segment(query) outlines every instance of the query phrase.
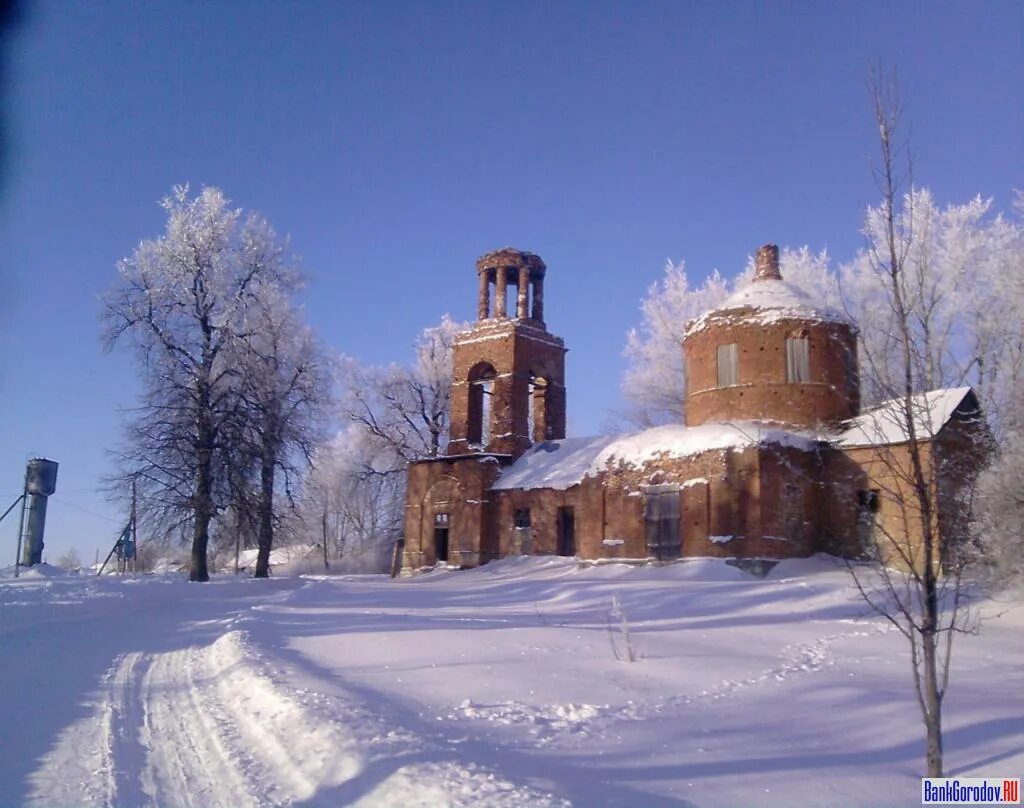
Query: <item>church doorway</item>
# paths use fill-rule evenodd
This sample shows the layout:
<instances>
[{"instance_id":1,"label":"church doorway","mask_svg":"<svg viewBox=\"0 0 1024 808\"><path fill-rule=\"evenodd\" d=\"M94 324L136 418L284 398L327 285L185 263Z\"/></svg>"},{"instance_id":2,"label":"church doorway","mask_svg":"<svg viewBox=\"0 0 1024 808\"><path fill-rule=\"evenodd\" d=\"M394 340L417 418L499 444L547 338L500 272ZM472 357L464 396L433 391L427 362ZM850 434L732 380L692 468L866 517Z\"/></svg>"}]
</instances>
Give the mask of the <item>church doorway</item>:
<instances>
[{"instance_id":1,"label":"church doorway","mask_svg":"<svg viewBox=\"0 0 1024 808\"><path fill-rule=\"evenodd\" d=\"M574 511L572 507L560 507L558 510L558 542L557 551L559 556L575 556L576 552Z\"/></svg>"},{"instance_id":2,"label":"church doorway","mask_svg":"<svg viewBox=\"0 0 1024 808\"><path fill-rule=\"evenodd\" d=\"M445 513L437 513L434 519L434 536L435 562L447 562L449 557L449 514Z\"/></svg>"}]
</instances>

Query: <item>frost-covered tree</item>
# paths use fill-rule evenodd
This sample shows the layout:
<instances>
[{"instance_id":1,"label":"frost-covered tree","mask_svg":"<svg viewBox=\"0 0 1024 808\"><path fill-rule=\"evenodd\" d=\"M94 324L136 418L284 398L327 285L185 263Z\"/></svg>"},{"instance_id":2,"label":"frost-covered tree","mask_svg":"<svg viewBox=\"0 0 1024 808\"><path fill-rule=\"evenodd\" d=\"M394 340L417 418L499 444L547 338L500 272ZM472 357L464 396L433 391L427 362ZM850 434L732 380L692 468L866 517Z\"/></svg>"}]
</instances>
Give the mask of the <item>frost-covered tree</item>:
<instances>
[{"instance_id":1,"label":"frost-covered tree","mask_svg":"<svg viewBox=\"0 0 1024 808\"><path fill-rule=\"evenodd\" d=\"M414 362L380 367L366 366L349 357L342 362L338 385L343 389L340 412L345 428L331 441L316 450L312 470L306 480L301 511L305 535L311 540L331 546L334 555L349 559L361 558L370 566L384 558L394 542L401 536L404 507L406 469L409 462L443 454L447 444L449 423L453 338L465 326L445 316L439 325L425 329L414 343Z\"/></svg>"},{"instance_id":2,"label":"frost-covered tree","mask_svg":"<svg viewBox=\"0 0 1024 808\"><path fill-rule=\"evenodd\" d=\"M976 491L974 534L983 568L994 576L996 586L1005 586L1020 581L1024 576L1024 488L1020 485L1024 475L1024 433L1014 431L1005 436L995 461L980 475Z\"/></svg>"},{"instance_id":3,"label":"frost-covered tree","mask_svg":"<svg viewBox=\"0 0 1024 808\"><path fill-rule=\"evenodd\" d=\"M1024 260L1024 231L1018 224L992 212L993 200L977 197L965 203L939 207L929 189L911 188L893 201L892 224L903 267L900 294L909 316L907 326L913 338L910 360L911 385L919 392L944 386L973 385L994 428L1000 434L1006 424L1020 417L1021 404L1018 395L1024 369L1024 283L1019 268ZM892 291L877 270L878 257L871 245L885 243L890 222L886 201L866 211L864 234L869 246L839 270L844 301L861 326L861 354L865 401L872 402L891 398L904 386L904 359L895 316L887 302Z\"/></svg>"},{"instance_id":4,"label":"frost-covered tree","mask_svg":"<svg viewBox=\"0 0 1024 808\"><path fill-rule=\"evenodd\" d=\"M343 361L340 384L343 389L341 412L343 420L360 425L404 462L440 455L445 449L448 437L452 378L452 345L455 334L467 327L445 315L439 325L425 329L415 343L415 361L409 365L395 363L386 367L366 366L350 358Z\"/></svg>"},{"instance_id":5,"label":"frost-covered tree","mask_svg":"<svg viewBox=\"0 0 1024 808\"><path fill-rule=\"evenodd\" d=\"M258 552L254 577L267 577L277 515L281 501L278 481L284 483L287 502L291 500L290 483L298 471L297 459L308 460L319 438L324 416L330 400L328 362L309 327L302 322L297 311L281 291L267 289L245 311L235 349L240 376L238 384L238 402L231 425L233 461L246 474L236 476L235 496L241 514L248 514L256 527Z\"/></svg>"},{"instance_id":6,"label":"frost-covered tree","mask_svg":"<svg viewBox=\"0 0 1024 808\"><path fill-rule=\"evenodd\" d=\"M300 509L303 533L309 543L322 543L326 551L325 556L340 559L342 568L354 571L382 571L395 541L401 536L404 511L405 464L388 445L374 436L362 425L353 423L344 428L333 440L319 447L314 456L311 472L307 477Z\"/></svg>"},{"instance_id":7,"label":"frost-covered tree","mask_svg":"<svg viewBox=\"0 0 1024 808\"><path fill-rule=\"evenodd\" d=\"M241 382L238 359L247 316L265 296L293 289L298 277L283 245L264 218L232 208L221 190L208 187L192 198L186 187L176 187L161 203L168 216L164 234L140 243L131 255L118 263L119 283L104 299L105 344L109 347L128 340L138 356L143 389L139 405L133 413L122 458L125 473L138 481L141 515L151 526L191 533L190 580L208 581L207 554L211 521L227 497L226 458L232 421L238 409Z\"/></svg>"},{"instance_id":8,"label":"frost-covered tree","mask_svg":"<svg viewBox=\"0 0 1024 808\"><path fill-rule=\"evenodd\" d=\"M686 396L682 344L684 331L689 322L705 312L722 304L731 293L747 285L753 279L754 259L751 255L744 272L733 281L725 279L715 269L700 286L691 287L683 262L667 262L663 279L650 287L641 305L641 326L629 331L624 353L629 363L622 384L626 406L622 416L631 425L643 428L668 423L685 423L684 400ZM839 308L838 283L830 271L827 252L815 253L805 246L798 249L783 248L779 259L784 277L834 307Z\"/></svg>"},{"instance_id":9,"label":"frost-covered tree","mask_svg":"<svg viewBox=\"0 0 1024 808\"><path fill-rule=\"evenodd\" d=\"M716 269L699 287L691 288L683 261L674 264L671 260L666 263L663 279L651 286L641 305L641 326L628 332L625 353L629 363L624 378L622 388L627 403L623 416L626 421L638 427L684 422L684 405L685 387L682 348L683 331L689 321L724 301L731 290L731 284L720 276Z\"/></svg>"},{"instance_id":10,"label":"frost-covered tree","mask_svg":"<svg viewBox=\"0 0 1024 808\"><path fill-rule=\"evenodd\" d=\"M78 572L83 566L81 558L76 548L72 547L57 559L56 566L70 572Z\"/></svg>"}]
</instances>

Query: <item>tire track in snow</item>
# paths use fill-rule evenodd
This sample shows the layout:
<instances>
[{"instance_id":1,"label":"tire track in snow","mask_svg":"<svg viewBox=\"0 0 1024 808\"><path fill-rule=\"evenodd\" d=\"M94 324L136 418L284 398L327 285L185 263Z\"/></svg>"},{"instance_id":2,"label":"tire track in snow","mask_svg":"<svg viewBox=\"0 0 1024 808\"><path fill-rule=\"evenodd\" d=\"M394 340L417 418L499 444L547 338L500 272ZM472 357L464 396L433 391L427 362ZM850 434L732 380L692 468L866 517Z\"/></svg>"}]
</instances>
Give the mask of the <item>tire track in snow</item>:
<instances>
[{"instance_id":1,"label":"tire track in snow","mask_svg":"<svg viewBox=\"0 0 1024 808\"><path fill-rule=\"evenodd\" d=\"M337 722L314 718L270 676L267 667L236 630L208 645L155 654L131 653L118 658L108 671L89 716L66 727L31 779L33 790L29 805L99 807L152 805L162 808L247 808L251 806L288 804L310 798L321 788L335 786L357 775L364 764L356 739Z\"/></svg>"},{"instance_id":2,"label":"tire track in snow","mask_svg":"<svg viewBox=\"0 0 1024 808\"><path fill-rule=\"evenodd\" d=\"M138 651L122 656L107 676L110 725L110 761L113 771L111 801L115 798L120 805L144 805L144 798L138 773L145 756L145 751L141 744L139 730L143 721L143 706L139 698L137 683L140 674L149 664L150 658Z\"/></svg>"},{"instance_id":3,"label":"tire track in snow","mask_svg":"<svg viewBox=\"0 0 1024 808\"><path fill-rule=\"evenodd\" d=\"M138 705L132 694L135 670L143 654L133 653L118 657L103 677L101 690L88 705L93 709L89 716L73 723L61 732L53 748L42 761L42 765L29 778L34 787L28 804L32 806L107 806L116 804L119 795L135 793L135 804L139 804L137 787L130 784L124 772L116 766L124 748L124 739L129 736L127 725L136 714L131 705ZM127 805L131 800L121 796L119 801Z\"/></svg>"},{"instance_id":4,"label":"tire track in snow","mask_svg":"<svg viewBox=\"0 0 1024 808\"><path fill-rule=\"evenodd\" d=\"M155 805L185 808L226 808L287 803L310 798L320 788L339 784L359 773L363 764L356 740L337 723L315 720L274 681L238 631L228 633L206 648L191 648L158 656L142 684L146 715L143 741L149 752L143 787Z\"/></svg>"}]
</instances>

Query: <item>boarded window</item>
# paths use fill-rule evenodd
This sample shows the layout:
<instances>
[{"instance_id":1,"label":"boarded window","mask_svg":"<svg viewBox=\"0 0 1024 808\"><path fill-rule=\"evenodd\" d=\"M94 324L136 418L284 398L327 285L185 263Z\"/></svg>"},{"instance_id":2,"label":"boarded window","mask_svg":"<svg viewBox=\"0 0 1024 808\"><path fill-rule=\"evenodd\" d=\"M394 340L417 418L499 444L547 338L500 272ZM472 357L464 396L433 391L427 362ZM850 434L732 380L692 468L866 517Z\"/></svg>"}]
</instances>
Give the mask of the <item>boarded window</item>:
<instances>
[{"instance_id":1,"label":"boarded window","mask_svg":"<svg viewBox=\"0 0 1024 808\"><path fill-rule=\"evenodd\" d=\"M809 366L809 340L805 338L786 338L787 383L801 383L810 381Z\"/></svg>"},{"instance_id":2,"label":"boarded window","mask_svg":"<svg viewBox=\"0 0 1024 808\"><path fill-rule=\"evenodd\" d=\"M681 554L680 525L680 490L678 485L657 485L644 488L645 497L645 523L647 550L649 554L660 560L669 560L679 558Z\"/></svg>"},{"instance_id":3,"label":"boarded window","mask_svg":"<svg viewBox=\"0 0 1024 808\"><path fill-rule=\"evenodd\" d=\"M805 509L800 490L793 483L786 483L781 500L778 504L779 520L781 530L780 537L792 540L802 538L803 533L802 528Z\"/></svg>"},{"instance_id":4,"label":"boarded window","mask_svg":"<svg viewBox=\"0 0 1024 808\"><path fill-rule=\"evenodd\" d=\"M738 384L737 350L737 343L732 343L728 344L717 346L717 378L719 387L724 387L733 386Z\"/></svg>"}]
</instances>

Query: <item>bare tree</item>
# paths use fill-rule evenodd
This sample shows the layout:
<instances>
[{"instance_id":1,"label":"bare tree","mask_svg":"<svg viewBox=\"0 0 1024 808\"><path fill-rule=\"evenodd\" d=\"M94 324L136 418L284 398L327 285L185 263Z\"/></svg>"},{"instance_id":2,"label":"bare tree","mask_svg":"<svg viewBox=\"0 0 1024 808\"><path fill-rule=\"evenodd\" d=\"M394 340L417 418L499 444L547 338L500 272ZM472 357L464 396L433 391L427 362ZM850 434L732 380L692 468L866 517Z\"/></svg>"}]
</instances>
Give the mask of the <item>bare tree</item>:
<instances>
[{"instance_id":1,"label":"bare tree","mask_svg":"<svg viewBox=\"0 0 1024 808\"><path fill-rule=\"evenodd\" d=\"M901 131L901 110L895 81L876 74L869 83L882 156L874 175L882 198L881 207L867 211L865 265L875 280L874 316L861 326L869 333L862 341L862 364L877 395L889 399L887 404L860 418L861 429L876 443L877 458L870 474L890 517L874 524L875 536L864 548L877 564L869 568L850 565L858 589L869 606L899 630L909 644L914 689L926 730L926 766L929 777L943 775L942 709L949 682L953 638L971 627L965 603L964 574L969 561L967 528L972 498L971 482L979 456L946 451L940 433L950 404L949 394L928 391L947 383L961 381L944 352L946 321L941 315L947 279L935 270L927 250L922 250L910 185L912 161ZM965 429L984 432L979 420L964 412Z\"/></svg>"},{"instance_id":2,"label":"bare tree","mask_svg":"<svg viewBox=\"0 0 1024 808\"><path fill-rule=\"evenodd\" d=\"M140 481L141 517L167 531L191 532L190 580L208 581L207 554L211 522L226 492L225 452L231 418L238 407L240 380L236 352L247 312L265 293L291 289L297 278L281 243L265 220L254 214L243 218L218 189L207 188L191 199L187 187L177 187L161 202L169 217L162 237L141 242L132 255L118 262L120 282L104 299L105 345L110 348L123 339L129 339L139 357L144 390L128 432L126 450L122 457L126 473Z\"/></svg>"}]
</instances>

